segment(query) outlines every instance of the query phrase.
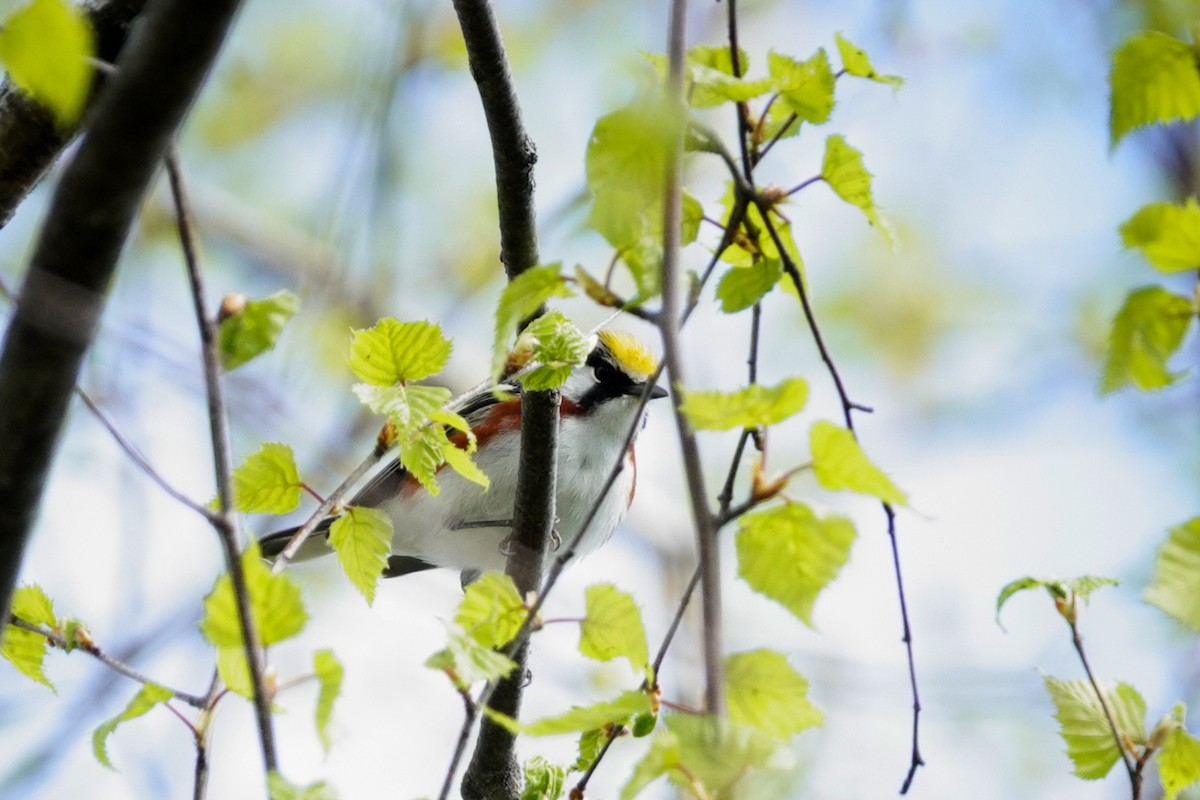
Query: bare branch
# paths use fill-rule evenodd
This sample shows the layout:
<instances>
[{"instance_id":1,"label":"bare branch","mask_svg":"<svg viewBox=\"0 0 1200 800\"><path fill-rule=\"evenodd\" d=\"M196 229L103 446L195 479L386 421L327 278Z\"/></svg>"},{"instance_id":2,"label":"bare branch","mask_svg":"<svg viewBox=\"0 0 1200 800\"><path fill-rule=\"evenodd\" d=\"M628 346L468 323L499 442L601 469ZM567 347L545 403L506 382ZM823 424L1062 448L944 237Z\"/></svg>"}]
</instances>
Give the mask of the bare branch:
<instances>
[{"instance_id":1,"label":"bare branch","mask_svg":"<svg viewBox=\"0 0 1200 800\"><path fill-rule=\"evenodd\" d=\"M270 704L271 700L265 681L265 661L251 607L251 602L241 559L237 519L233 510L232 463L228 425L220 374L216 325L207 308L203 278L199 265L186 195L174 149L169 147L166 153L166 166L187 273L202 344L202 356L219 510L214 526L221 543L236 605L253 695L253 703L266 772L278 771Z\"/></svg>"}]
</instances>

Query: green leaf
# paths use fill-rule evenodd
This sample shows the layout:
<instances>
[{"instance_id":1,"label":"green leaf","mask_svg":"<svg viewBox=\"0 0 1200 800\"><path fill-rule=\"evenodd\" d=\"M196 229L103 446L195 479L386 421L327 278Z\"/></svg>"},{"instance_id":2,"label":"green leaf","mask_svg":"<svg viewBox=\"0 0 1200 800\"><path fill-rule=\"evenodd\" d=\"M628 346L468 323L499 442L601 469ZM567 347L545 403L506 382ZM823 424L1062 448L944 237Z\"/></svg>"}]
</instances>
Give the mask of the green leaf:
<instances>
[{"instance_id":1,"label":"green leaf","mask_svg":"<svg viewBox=\"0 0 1200 800\"><path fill-rule=\"evenodd\" d=\"M299 504L302 488L292 449L286 445L275 443L264 443L259 450L245 459L235 470L233 475L234 505L237 510L248 513L286 514L296 509Z\"/></svg>"},{"instance_id":2,"label":"green leaf","mask_svg":"<svg viewBox=\"0 0 1200 800\"><path fill-rule=\"evenodd\" d=\"M1170 529L1168 537L1158 552L1153 576L1143 598L1199 633L1200 631L1200 515Z\"/></svg>"},{"instance_id":3,"label":"green leaf","mask_svg":"<svg viewBox=\"0 0 1200 800\"><path fill-rule=\"evenodd\" d=\"M688 50L685 63L686 77L686 90L690 105L698 109L715 107L728 102L741 103L772 91L774 82L769 79L752 80L735 76L730 49L724 46L697 45ZM645 54L661 80L667 75L667 58L660 54ZM748 69L749 62L745 50L739 52L739 69L744 76Z\"/></svg>"},{"instance_id":4,"label":"green leaf","mask_svg":"<svg viewBox=\"0 0 1200 800\"><path fill-rule=\"evenodd\" d=\"M484 647L499 648L508 644L516 634L527 616L528 612L512 578L502 572L489 571L466 587L455 616L455 622Z\"/></svg>"},{"instance_id":5,"label":"green leaf","mask_svg":"<svg viewBox=\"0 0 1200 800\"><path fill-rule=\"evenodd\" d=\"M727 430L737 428L748 428L777 424L802 410L807 400L808 386L803 378L789 378L774 386L755 384L733 392L685 390L681 408L693 430Z\"/></svg>"},{"instance_id":6,"label":"green leaf","mask_svg":"<svg viewBox=\"0 0 1200 800\"><path fill-rule=\"evenodd\" d=\"M800 120L819 125L828 120L835 103L834 94L835 78L824 49L819 49L812 57L805 61L800 61L773 51L768 54L768 69L783 105L798 116Z\"/></svg>"},{"instance_id":7,"label":"green leaf","mask_svg":"<svg viewBox=\"0 0 1200 800\"><path fill-rule=\"evenodd\" d=\"M853 524L847 518L833 515L821 519L806 505L794 502L740 517L736 543L739 574L752 589L778 602L811 627L813 606L818 595L836 576L848 559L850 547L856 535Z\"/></svg>"},{"instance_id":8,"label":"green leaf","mask_svg":"<svg viewBox=\"0 0 1200 800\"><path fill-rule=\"evenodd\" d=\"M1184 204L1158 203L1147 205L1137 212L1119 228L1124 246L1137 248L1150 263L1161 272L1170 273L1200 269L1200 206L1194 197L1188 197Z\"/></svg>"},{"instance_id":9,"label":"green leaf","mask_svg":"<svg viewBox=\"0 0 1200 800\"><path fill-rule=\"evenodd\" d=\"M228 690L248 700L253 700L254 694L254 687L243 648L238 647L222 647L217 650L217 670L219 678Z\"/></svg>"},{"instance_id":10,"label":"green leaf","mask_svg":"<svg viewBox=\"0 0 1200 800\"><path fill-rule=\"evenodd\" d=\"M573 293L561 273L562 265L557 263L533 267L524 271L508 282L502 291L496 312L496 322L492 361L492 380L498 380L503 373L509 349L508 344L512 339L519 323L535 314L544 303L555 297L568 297Z\"/></svg>"},{"instance_id":11,"label":"green leaf","mask_svg":"<svg viewBox=\"0 0 1200 800\"><path fill-rule=\"evenodd\" d=\"M298 298L289 291L280 291L264 299L245 303L241 308L220 322L218 330L219 354L223 370L230 371L273 348L288 321L294 316L298 308Z\"/></svg>"},{"instance_id":12,"label":"green leaf","mask_svg":"<svg viewBox=\"0 0 1200 800\"><path fill-rule=\"evenodd\" d=\"M871 174L866 170L861 153L847 143L840 134L834 134L827 137L821 176L842 200L861 209L872 226L877 228L891 241L890 233L882 221L872 195Z\"/></svg>"},{"instance_id":13,"label":"green leaf","mask_svg":"<svg viewBox=\"0 0 1200 800\"><path fill-rule=\"evenodd\" d=\"M429 668L445 672L458 689L467 690L476 682L497 680L510 674L517 665L511 659L487 646L481 644L468 634L452 632L449 637L447 647L433 654L424 664Z\"/></svg>"},{"instance_id":14,"label":"green leaf","mask_svg":"<svg viewBox=\"0 0 1200 800\"><path fill-rule=\"evenodd\" d=\"M1200 75L1197 71L1196 54L1191 45L1160 32L1149 31L1138 34L1126 41L1114 55L1110 78L1111 98L1110 121L1111 146L1115 146L1131 130L1150 124L1162 124L1180 120L1189 120L1200 114Z\"/></svg>"},{"instance_id":15,"label":"green leaf","mask_svg":"<svg viewBox=\"0 0 1200 800\"><path fill-rule=\"evenodd\" d=\"M1101 587L1118 585L1118 581L1110 578L1086 575L1068 579L1028 576L1012 581L1004 586L998 594L996 606L996 623L1003 629L1000 619L1000 612L1010 597L1018 593L1029 589L1044 588L1056 602L1060 601L1073 607L1064 611L1074 614L1074 598L1087 602L1092 592Z\"/></svg>"},{"instance_id":16,"label":"green leaf","mask_svg":"<svg viewBox=\"0 0 1200 800\"><path fill-rule=\"evenodd\" d=\"M0 638L0 656L7 660L24 675L56 692L55 688L44 674L44 660L47 649L47 641L44 636L6 623L3 628L3 634ZM28 623L54 629L57 624L51 600L41 587L35 584L18 587L13 593L10 614Z\"/></svg>"},{"instance_id":17,"label":"green leaf","mask_svg":"<svg viewBox=\"0 0 1200 800\"><path fill-rule=\"evenodd\" d=\"M761 259L747 267L735 267L726 271L717 286L716 295L721 302L721 310L726 313L735 313L755 305L778 283L783 271L782 261L776 259Z\"/></svg>"},{"instance_id":18,"label":"green leaf","mask_svg":"<svg viewBox=\"0 0 1200 800\"><path fill-rule=\"evenodd\" d=\"M315 782L303 787L296 786L285 779L280 773L273 771L268 774L268 782L269 800L336 800L336 795L330 787L323 781Z\"/></svg>"},{"instance_id":19,"label":"green leaf","mask_svg":"<svg viewBox=\"0 0 1200 800\"><path fill-rule=\"evenodd\" d=\"M103 723L95 729L92 740L94 756L100 764L110 769L115 769L109 758L106 747L108 737L114 732L121 723L143 715L155 706L172 698L173 694L170 690L152 683L146 683L121 713Z\"/></svg>"},{"instance_id":20,"label":"green leaf","mask_svg":"<svg viewBox=\"0 0 1200 800\"><path fill-rule=\"evenodd\" d=\"M1143 391L1161 389L1173 383L1185 373L1171 373L1167 367L1167 361L1178 349L1196 312L1191 300L1155 285L1131 291L1114 319L1109 339L1101 386L1101 393L1108 393L1132 384Z\"/></svg>"},{"instance_id":21,"label":"green leaf","mask_svg":"<svg viewBox=\"0 0 1200 800\"><path fill-rule=\"evenodd\" d=\"M704 209L699 200L684 188L681 198L681 246L686 246L696 241L701 223L704 217Z\"/></svg>"},{"instance_id":22,"label":"green leaf","mask_svg":"<svg viewBox=\"0 0 1200 800\"><path fill-rule=\"evenodd\" d=\"M613 584L593 584L586 589L586 614L580 625L579 651L585 656L600 661L609 661L616 658L625 657L636 672L642 673L649 663L647 642L640 610L630 595L618 589Z\"/></svg>"},{"instance_id":23,"label":"green leaf","mask_svg":"<svg viewBox=\"0 0 1200 800\"><path fill-rule=\"evenodd\" d=\"M823 715L807 698L808 682L792 668L783 654L769 649L760 649L727 656L725 664L725 687L729 717L732 722L752 726L771 737L785 740L805 729L823 724Z\"/></svg>"},{"instance_id":24,"label":"green leaf","mask_svg":"<svg viewBox=\"0 0 1200 800\"><path fill-rule=\"evenodd\" d=\"M567 769L553 764L540 756L534 756L526 761L523 768L524 776L523 788L519 800L558 800L562 798L566 782Z\"/></svg>"},{"instance_id":25,"label":"green leaf","mask_svg":"<svg viewBox=\"0 0 1200 800\"><path fill-rule=\"evenodd\" d=\"M571 766L571 771L582 772L589 770L596 761L604 747L608 738L604 730L599 728L583 732L580 736L577 746L577 757L575 763Z\"/></svg>"},{"instance_id":26,"label":"green leaf","mask_svg":"<svg viewBox=\"0 0 1200 800\"><path fill-rule=\"evenodd\" d=\"M1159 752L1157 761L1160 779L1167 800L1174 800L1181 791L1200 780L1200 742L1181 727L1177 727L1167 735Z\"/></svg>"},{"instance_id":27,"label":"green leaf","mask_svg":"<svg viewBox=\"0 0 1200 800\"><path fill-rule=\"evenodd\" d=\"M451 441L447 440L443 449L443 456L449 466L463 477L477 484L486 490L490 487L490 479L471 457L473 446L468 450L461 449Z\"/></svg>"},{"instance_id":28,"label":"green leaf","mask_svg":"<svg viewBox=\"0 0 1200 800\"><path fill-rule=\"evenodd\" d=\"M901 77L893 75L883 75L877 72L871 63L869 57L865 51L857 47L837 32L835 39L845 72L852 75L891 85L896 90L905 83Z\"/></svg>"},{"instance_id":29,"label":"green leaf","mask_svg":"<svg viewBox=\"0 0 1200 800\"><path fill-rule=\"evenodd\" d=\"M382 387L364 383L353 385L353 390L360 400L375 413L385 415L396 427L399 434L403 435L428 422L436 412L452 399L452 392L445 387L435 386L397 384L392 386Z\"/></svg>"},{"instance_id":30,"label":"green leaf","mask_svg":"<svg viewBox=\"0 0 1200 800\"><path fill-rule=\"evenodd\" d=\"M613 724L623 723L632 717L652 710L650 697L642 690L631 690L610 701L604 701L585 707L573 706L569 711L557 716L540 719L523 726L523 730L529 735L538 736L587 731Z\"/></svg>"},{"instance_id":31,"label":"green leaf","mask_svg":"<svg viewBox=\"0 0 1200 800\"><path fill-rule=\"evenodd\" d=\"M383 318L370 329L354 331L349 362L351 369L360 380L376 386L389 386L401 382L416 381L439 372L446 364L452 348L451 342L444 336L439 325L429 322L400 322L391 318Z\"/></svg>"},{"instance_id":32,"label":"green leaf","mask_svg":"<svg viewBox=\"0 0 1200 800\"><path fill-rule=\"evenodd\" d=\"M34 0L28 6L9 17L0 31L0 59L14 84L51 110L60 128L72 126L80 117L91 85L93 67L88 61L95 53L95 37L88 20L82 10L63 0Z\"/></svg>"},{"instance_id":33,"label":"green leaf","mask_svg":"<svg viewBox=\"0 0 1200 800\"><path fill-rule=\"evenodd\" d=\"M315 713L316 730L324 751L328 754L331 744L328 729L334 703L340 694L344 676L344 668L330 649L314 652L314 671L319 683L319 690Z\"/></svg>"},{"instance_id":34,"label":"green leaf","mask_svg":"<svg viewBox=\"0 0 1200 800\"><path fill-rule=\"evenodd\" d=\"M539 365L519 378L524 389L535 391L562 387L574 368L583 364L589 352L589 343L584 334L559 311L549 311L530 323L522 333L518 345L519 350L529 349L531 360Z\"/></svg>"},{"instance_id":35,"label":"green leaf","mask_svg":"<svg viewBox=\"0 0 1200 800\"><path fill-rule=\"evenodd\" d=\"M370 606L373 602L378 582L386 565L393 535L392 521L387 513L379 509L351 506L330 525L328 541L335 551L340 565L352 584L357 588Z\"/></svg>"},{"instance_id":36,"label":"green leaf","mask_svg":"<svg viewBox=\"0 0 1200 800\"><path fill-rule=\"evenodd\" d=\"M1056 709L1055 716L1060 725L1060 733L1067 746L1067 754L1074 764L1074 773L1079 777L1092 780L1104 777L1121 756L1096 692L1088 680L1060 681L1046 674L1044 682ZM1121 683L1114 687L1101 685L1101 690L1122 739L1138 744L1145 743L1145 703L1136 690L1127 684Z\"/></svg>"},{"instance_id":37,"label":"green leaf","mask_svg":"<svg viewBox=\"0 0 1200 800\"><path fill-rule=\"evenodd\" d=\"M260 644L268 646L295 636L304 628L307 617L298 587L287 574L273 574L263 561L257 543L253 542L242 555L241 560L250 600L251 614L256 623ZM219 577L214 588L204 599L205 614L200 629L209 642L218 648L242 648L241 628L230 578L227 574Z\"/></svg>"},{"instance_id":38,"label":"green leaf","mask_svg":"<svg viewBox=\"0 0 1200 800\"><path fill-rule=\"evenodd\" d=\"M857 442L852 432L826 421L817 421L810 430L810 446L814 462L813 467L814 475L821 486L832 491L847 490L876 497L890 504L903 506L907 504L907 497L884 473L869 460Z\"/></svg>"},{"instance_id":39,"label":"green leaf","mask_svg":"<svg viewBox=\"0 0 1200 800\"><path fill-rule=\"evenodd\" d=\"M435 478L437 470L445 461L448 441L444 432L441 428L422 427L410 433L408 437L399 441L399 459L402 465L412 476L416 478L432 496L441 493Z\"/></svg>"}]
</instances>

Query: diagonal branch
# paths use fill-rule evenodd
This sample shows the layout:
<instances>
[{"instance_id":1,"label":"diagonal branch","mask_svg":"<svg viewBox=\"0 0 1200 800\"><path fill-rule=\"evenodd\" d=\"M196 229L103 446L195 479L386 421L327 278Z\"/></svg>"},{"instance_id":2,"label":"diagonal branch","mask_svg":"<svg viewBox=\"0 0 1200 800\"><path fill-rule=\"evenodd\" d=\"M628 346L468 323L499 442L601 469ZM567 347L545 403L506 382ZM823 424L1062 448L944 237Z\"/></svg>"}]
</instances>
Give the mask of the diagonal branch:
<instances>
[{"instance_id":1,"label":"diagonal branch","mask_svg":"<svg viewBox=\"0 0 1200 800\"><path fill-rule=\"evenodd\" d=\"M92 341L118 259L140 202L172 135L186 113L218 51L239 5L238 0L215 0L199 5L181 0L159 0L144 14L139 35L120 56L120 73L110 80L91 111L86 133L54 192L0 354L0 507L6 510L0 517L0 614L7 614L11 592L34 521L82 359Z\"/></svg>"}]
</instances>

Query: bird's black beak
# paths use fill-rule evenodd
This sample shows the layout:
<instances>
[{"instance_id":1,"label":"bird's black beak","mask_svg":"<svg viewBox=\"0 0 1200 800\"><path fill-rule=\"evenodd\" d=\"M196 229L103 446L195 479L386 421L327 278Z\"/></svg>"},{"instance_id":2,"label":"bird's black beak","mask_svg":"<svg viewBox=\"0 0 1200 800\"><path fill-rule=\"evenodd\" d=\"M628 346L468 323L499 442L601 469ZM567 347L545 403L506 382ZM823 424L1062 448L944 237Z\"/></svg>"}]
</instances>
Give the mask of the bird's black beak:
<instances>
[{"instance_id":1,"label":"bird's black beak","mask_svg":"<svg viewBox=\"0 0 1200 800\"><path fill-rule=\"evenodd\" d=\"M668 396L667 390L655 384L650 390L649 395L649 399L660 399Z\"/></svg>"}]
</instances>

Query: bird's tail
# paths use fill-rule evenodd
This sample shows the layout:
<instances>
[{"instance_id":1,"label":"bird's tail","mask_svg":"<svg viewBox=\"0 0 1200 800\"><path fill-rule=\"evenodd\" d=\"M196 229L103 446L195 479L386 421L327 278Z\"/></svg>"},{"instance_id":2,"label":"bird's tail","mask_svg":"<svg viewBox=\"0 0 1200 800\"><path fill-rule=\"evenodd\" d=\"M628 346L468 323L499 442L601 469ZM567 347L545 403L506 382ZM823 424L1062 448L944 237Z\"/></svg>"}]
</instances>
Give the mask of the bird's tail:
<instances>
[{"instance_id":1,"label":"bird's tail","mask_svg":"<svg viewBox=\"0 0 1200 800\"><path fill-rule=\"evenodd\" d=\"M328 519L322 521L306 539L291 560L296 561L305 561L329 554L333 552L327 542L328 530L332 520ZM259 540L262 556L273 561L284 549L300 527L298 526L269 534Z\"/></svg>"}]
</instances>

